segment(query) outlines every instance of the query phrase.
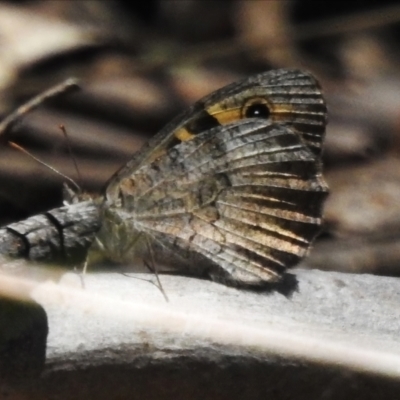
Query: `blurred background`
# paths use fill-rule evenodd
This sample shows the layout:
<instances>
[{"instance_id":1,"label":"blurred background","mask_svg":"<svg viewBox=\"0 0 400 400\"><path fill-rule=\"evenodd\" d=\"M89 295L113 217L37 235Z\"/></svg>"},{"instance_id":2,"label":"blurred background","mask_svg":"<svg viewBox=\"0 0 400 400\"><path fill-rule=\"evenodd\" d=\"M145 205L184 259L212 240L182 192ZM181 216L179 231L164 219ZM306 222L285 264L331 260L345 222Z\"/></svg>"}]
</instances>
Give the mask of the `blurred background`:
<instances>
[{"instance_id":1,"label":"blurred background","mask_svg":"<svg viewBox=\"0 0 400 400\"><path fill-rule=\"evenodd\" d=\"M363 272L397 276L400 272L400 7L396 1L297 1L199 0L173 1L151 0L129 4L123 1L0 1L0 114L3 118L26 100L69 77L80 78L83 90L60 97L28 115L9 132L0 136L0 223L5 224L62 204L62 185L65 180L21 152L10 147L8 141L15 142L42 160L77 181L84 190L95 194L100 192L108 178L172 117L204 95L241 77L273 68L294 67L310 70L319 78L326 95L329 111L329 122L324 153L325 172L331 191L325 210L325 226L309 257L301 266L352 272ZM65 126L81 175L77 176L67 143L59 128L60 123Z\"/></svg>"}]
</instances>

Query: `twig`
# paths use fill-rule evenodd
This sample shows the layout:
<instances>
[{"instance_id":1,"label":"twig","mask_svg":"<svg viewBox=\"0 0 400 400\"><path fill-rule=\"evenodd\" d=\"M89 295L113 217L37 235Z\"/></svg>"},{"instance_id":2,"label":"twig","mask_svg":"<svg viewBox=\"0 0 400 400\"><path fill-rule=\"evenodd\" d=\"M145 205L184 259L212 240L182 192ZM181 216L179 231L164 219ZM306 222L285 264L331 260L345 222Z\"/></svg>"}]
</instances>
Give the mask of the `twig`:
<instances>
[{"instance_id":1,"label":"twig","mask_svg":"<svg viewBox=\"0 0 400 400\"><path fill-rule=\"evenodd\" d=\"M33 261L43 261L47 262L58 261L68 262L69 258L75 259L85 254L101 224L100 219L100 198L90 200L54 209L42 214L39 214L19 222L14 223L0 229L0 254L12 258L24 258Z\"/></svg>"},{"instance_id":2,"label":"twig","mask_svg":"<svg viewBox=\"0 0 400 400\"><path fill-rule=\"evenodd\" d=\"M26 103L19 107L12 113L5 118L0 124L0 136L5 134L8 131L28 113L32 111L41 105L48 100L80 89L77 79L73 78L69 78L63 82L39 94L30 100Z\"/></svg>"}]
</instances>

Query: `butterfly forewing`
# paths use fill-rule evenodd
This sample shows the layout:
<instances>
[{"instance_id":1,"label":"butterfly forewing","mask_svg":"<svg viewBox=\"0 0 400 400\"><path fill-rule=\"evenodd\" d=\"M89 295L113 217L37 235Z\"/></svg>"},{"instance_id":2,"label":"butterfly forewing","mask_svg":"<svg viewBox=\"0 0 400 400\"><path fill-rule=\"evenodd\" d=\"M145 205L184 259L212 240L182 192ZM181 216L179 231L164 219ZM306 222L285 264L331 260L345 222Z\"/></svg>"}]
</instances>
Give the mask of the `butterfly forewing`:
<instances>
[{"instance_id":1,"label":"butterfly forewing","mask_svg":"<svg viewBox=\"0 0 400 400\"><path fill-rule=\"evenodd\" d=\"M229 123L235 122L246 118L247 105L257 102L266 102L269 113L268 121L280 123L288 122L316 154L320 154L325 132L327 115L325 102L319 84L310 73L298 70L279 69L266 72L249 77L241 81L235 82L212 93L197 102L186 111L176 117L169 123L156 135L122 168L110 180L107 191L107 198L113 198L118 190L119 181L130 174L141 166L149 163L158 157L168 149L183 141L191 140L194 136L208 129Z\"/></svg>"},{"instance_id":2,"label":"butterfly forewing","mask_svg":"<svg viewBox=\"0 0 400 400\"><path fill-rule=\"evenodd\" d=\"M216 280L240 286L256 286L279 279L286 268L293 266L305 255L321 224L322 205L328 189L321 175L320 151L326 120L326 108L318 85L312 76L298 71L281 70L258 75L220 90L203 99L169 125L134 159L115 176L108 186L103 228L100 238L111 259L130 259L132 255L146 257L140 236L161 253L170 252L182 260L188 271L205 271ZM247 117L255 110L254 118ZM157 258L165 261L163 254Z\"/></svg>"}]
</instances>

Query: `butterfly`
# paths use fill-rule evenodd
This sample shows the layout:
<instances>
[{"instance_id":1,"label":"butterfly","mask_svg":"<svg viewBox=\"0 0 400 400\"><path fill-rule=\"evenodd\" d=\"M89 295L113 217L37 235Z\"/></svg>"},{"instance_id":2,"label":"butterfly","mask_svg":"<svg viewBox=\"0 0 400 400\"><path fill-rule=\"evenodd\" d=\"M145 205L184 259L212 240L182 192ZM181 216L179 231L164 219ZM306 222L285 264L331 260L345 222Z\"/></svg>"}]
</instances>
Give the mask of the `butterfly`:
<instances>
[{"instance_id":1,"label":"butterfly","mask_svg":"<svg viewBox=\"0 0 400 400\"><path fill-rule=\"evenodd\" d=\"M297 70L278 69L252 76L224 87L203 98L168 124L123 167L109 180L102 209L102 226L95 243L109 259L125 263L140 259L172 265L177 269L189 274L205 275L216 281L232 286L253 288L280 281L286 270L298 263L306 254L321 225L323 204L329 190L322 176L321 153L327 120L326 105L319 84L311 74Z\"/></svg>"}]
</instances>

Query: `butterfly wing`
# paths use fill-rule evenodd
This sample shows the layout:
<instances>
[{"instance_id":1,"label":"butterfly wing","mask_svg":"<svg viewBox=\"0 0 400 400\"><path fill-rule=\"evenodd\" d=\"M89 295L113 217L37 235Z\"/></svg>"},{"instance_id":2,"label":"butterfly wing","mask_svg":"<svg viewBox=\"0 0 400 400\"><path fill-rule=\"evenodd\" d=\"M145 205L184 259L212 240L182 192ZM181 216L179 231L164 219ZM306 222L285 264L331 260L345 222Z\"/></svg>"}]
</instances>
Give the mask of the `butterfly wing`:
<instances>
[{"instance_id":1,"label":"butterfly wing","mask_svg":"<svg viewBox=\"0 0 400 400\"><path fill-rule=\"evenodd\" d=\"M287 267L295 265L306 253L321 224L322 204L327 192L327 187L321 176L319 155L312 151L292 127L282 123L276 124L260 119L248 119L211 129L197 135L192 139L175 146L152 162L143 166L120 181L119 196L120 204L110 205L108 215L123 222L126 235L143 233L154 242L183 254L197 254L209 268L209 272L215 279L238 285L258 285L278 279Z\"/></svg>"},{"instance_id":2,"label":"butterfly wing","mask_svg":"<svg viewBox=\"0 0 400 400\"><path fill-rule=\"evenodd\" d=\"M200 100L187 110L175 118L156 135L122 168L112 177L108 185L106 193L107 198L113 200L118 194L119 182L144 165L148 164L156 159L167 150L184 141L190 141L197 135L207 130L245 119L251 106L255 104L264 104L268 111L268 115L265 119L273 123L289 123L293 131L299 135L315 154L320 154L324 137L327 116L325 102L319 84L310 73L298 70L280 69L257 74L226 86L214 92Z\"/></svg>"}]
</instances>

